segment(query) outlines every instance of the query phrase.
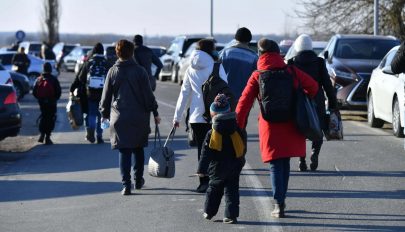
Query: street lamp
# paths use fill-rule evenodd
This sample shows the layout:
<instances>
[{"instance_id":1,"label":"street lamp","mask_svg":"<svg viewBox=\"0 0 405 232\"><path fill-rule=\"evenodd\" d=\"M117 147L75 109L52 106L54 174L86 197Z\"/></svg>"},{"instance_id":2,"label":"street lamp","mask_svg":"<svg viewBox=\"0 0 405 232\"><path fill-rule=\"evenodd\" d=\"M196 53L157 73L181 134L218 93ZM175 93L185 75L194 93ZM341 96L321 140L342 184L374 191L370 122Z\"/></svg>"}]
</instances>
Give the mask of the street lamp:
<instances>
[{"instance_id":1,"label":"street lamp","mask_svg":"<svg viewBox=\"0 0 405 232\"><path fill-rule=\"evenodd\" d=\"M213 37L213 0L210 0L211 3L210 8L210 36Z\"/></svg>"},{"instance_id":2,"label":"street lamp","mask_svg":"<svg viewBox=\"0 0 405 232\"><path fill-rule=\"evenodd\" d=\"M379 14L379 2L378 0L374 0L374 35L378 35L379 34L378 30Z\"/></svg>"}]
</instances>

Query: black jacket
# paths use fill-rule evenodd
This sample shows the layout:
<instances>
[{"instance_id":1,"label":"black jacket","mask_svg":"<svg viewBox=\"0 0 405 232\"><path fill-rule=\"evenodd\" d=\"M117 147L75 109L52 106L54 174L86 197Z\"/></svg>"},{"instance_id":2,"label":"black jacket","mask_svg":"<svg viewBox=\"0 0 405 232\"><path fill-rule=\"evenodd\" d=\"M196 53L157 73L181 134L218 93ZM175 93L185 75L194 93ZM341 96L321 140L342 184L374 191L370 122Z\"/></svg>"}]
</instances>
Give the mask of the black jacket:
<instances>
[{"instance_id":1,"label":"black jacket","mask_svg":"<svg viewBox=\"0 0 405 232\"><path fill-rule=\"evenodd\" d=\"M163 66L163 65L159 58L155 55L151 49L143 45L136 45L134 51L134 57L138 64L142 66L146 71L149 77L150 82L153 92L156 88L156 80ZM151 65L154 64L157 68L156 72L154 76L152 76Z\"/></svg>"},{"instance_id":2,"label":"black jacket","mask_svg":"<svg viewBox=\"0 0 405 232\"><path fill-rule=\"evenodd\" d=\"M222 135L222 151L213 150L209 147L212 131L211 129L207 134L202 148L201 157L198 168L198 173L202 173L206 174L208 173L211 179L223 179L229 176L239 175L239 174L245 163L245 159L244 156L241 158L236 158L236 156L230 135L237 131L241 136L244 142L245 146L244 154L246 153L246 133L241 130L236 124L235 113L228 113L230 114L218 115L214 119L213 128Z\"/></svg>"},{"instance_id":3,"label":"black jacket","mask_svg":"<svg viewBox=\"0 0 405 232\"><path fill-rule=\"evenodd\" d=\"M38 94L38 88L39 80L42 78L50 80L51 84L52 83L55 94L53 100L57 100L60 99L61 95L61 87L58 79L54 76L48 73L43 73L37 80L33 88L33 96L38 99L37 92Z\"/></svg>"},{"instance_id":4,"label":"black jacket","mask_svg":"<svg viewBox=\"0 0 405 232\"><path fill-rule=\"evenodd\" d=\"M29 66L31 62L27 55L24 53L16 53L12 58L12 64L18 67L17 73L18 72L27 75Z\"/></svg>"},{"instance_id":5,"label":"black jacket","mask_svg":"<svg viewBox=\"0 0 405 232\"><path fill-rule=\"evenodd\" d=\"M405 41L403 42L402 42L392 61L391 66L393 73L398 74L405 72Z\"/></svg>"},{"instance_id":6,"label":"black jacket","mask_svg":"<svg viewBox=\"0 0 405 232\"><path fill-rule=\"evenodd\" d=\"M103 89L93 89L87 88L88 80L88 75L90 71L90 66L91 66L93 62L100 62L104 67L108 72L108 70L109 66L106 59L103 55L98 54L94 54L91 58L84 63L83 66L78 75L78 81L80 81L80 84L86 86L86 94L88 99L94 100L96 101L100 101ZM107 73L106 71L105 76Z\"/></svg>"},{"instance_id":7,"label":"black jacket","mask_svg":"<svg viewBox=\"0 0 405 232\"><path fill-rule=\"evenodd\" d=\"M287 63L293 64L301 70L310 75L313 79L317 81L319 88L317 95L315 96L315 100L317 107L318 117L320 121L322 129L326 128L325 116L326 112L325 107L325 96L324 91L326 94L328 99L329 109L336 109L337 107L336 92L332 85L324 60L316 55L311 49L306 51L301 51L293 58Z\"/></svg>"}]
</instances>

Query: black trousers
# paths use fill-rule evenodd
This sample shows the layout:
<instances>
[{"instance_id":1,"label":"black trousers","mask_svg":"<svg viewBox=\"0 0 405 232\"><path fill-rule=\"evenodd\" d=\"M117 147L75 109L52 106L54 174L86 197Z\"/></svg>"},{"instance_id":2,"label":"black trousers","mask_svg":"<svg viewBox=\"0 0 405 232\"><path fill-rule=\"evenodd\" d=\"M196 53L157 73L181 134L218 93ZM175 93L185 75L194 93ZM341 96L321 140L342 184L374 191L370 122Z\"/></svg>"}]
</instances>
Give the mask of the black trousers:
<instances>
[{"instance_id":1,"label":"black trousers","mask_svg":"<svg viewBox=\"0 0 405 232\"><path fill-rule=\"evenodd\" d=\"M138 148L125 148L119 149L119 163L122 180L122 184L127 187L131 187L131 172L132 156L134 156L134 160L135 160L133 168L134 172L134 179L142 179L144 171L144 150L143 146Z\"/></svg>"},{"instance_id":2,"label":"black trousers","mask_svg":"<svg viewBox=\"0 0 405 232\"><path fill-rule=\"evenodd\" d=\"M190 125L193 131L194 136L196 140L198 149L198 161L200 160L201 152L203 143L207 133L211 128L211 124L207 123L190 123Z\"/></svg>"},{"instance_id":3,"label":"black trousers","mask_svg":"<svg viewBox=\"0 0 405 232\"><path fill-rule=\"evenodd\" d=\"M231 175L224 179L216 178L210 178L209 185L206 194L205 209L205 213L211 216L215 216L217 214L221 201L223 195L225 195L225 209L224 216L227 218L237 218L239 215L239 203L240 205L239 196L239 177L240 173L235 174Z\"/></svg>"},{"instance_id":4,"label":"black trousers","mask_svg":"<svg viewBox=\"0 0 405 232\"><path fill-rule=\"evenodd\" d=\"M50 134L54 129L55 125L57 108L57 104L56 100L40 99L42 100L38 100L40 108L41 114L39 121L39 130L41 134L43 134L50 135Z\"/></svg>"}]
</instances>

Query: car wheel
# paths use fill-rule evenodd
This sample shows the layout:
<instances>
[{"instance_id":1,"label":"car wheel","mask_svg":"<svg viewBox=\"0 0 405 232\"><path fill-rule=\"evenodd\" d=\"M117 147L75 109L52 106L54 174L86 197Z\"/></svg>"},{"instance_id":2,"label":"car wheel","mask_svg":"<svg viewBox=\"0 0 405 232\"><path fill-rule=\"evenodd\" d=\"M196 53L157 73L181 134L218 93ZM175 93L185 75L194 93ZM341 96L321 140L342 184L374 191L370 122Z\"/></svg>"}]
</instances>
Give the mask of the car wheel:
<instances>
[{"instance_id":1,"label":"car wheel","mask_svg":"<svg viewBox=\"0 0 405 232\"><path fill-rule=\"evenodd\" d=\"M399 103L397 99L395 99L394 102L393 107L392 120L393 134L397 137L404 137L404 129L405 128L401 127L400 116L400 112Z\"/></svg>"},{"instance_id":2,"label":"car wheel","mask_svg":"<svg viewBox=\"0 0 405 232\"><path fill-rule=\"evenodd\" d=\"M173 67L171 77L171 81L175 83L179 82L178 81L178 69L177 65L173 65Z\"/></svg>"},{"instance_id":3,"label":"car wheel","mask_svg":"<svg viewBox=\"0 0 405 232\"><path fill-rule=\"evenodd\" d=\"M14 87L16 91L17 99L20 100L24 97L22 85L17 82L14 82Z\"/></svg>"},{"instance_id":4,"label":"car wheel","mask_svg":"<svg viewBox=\"0 0 405 232\"><path fill-rule=\"evenodd\" d=\"M368 124L372 127L376 128L380 128L384 125L384 121L375 117L374 114L374 108L372 95L370 92L367 107L367 114Z\"/></svg>"}]
</instances>

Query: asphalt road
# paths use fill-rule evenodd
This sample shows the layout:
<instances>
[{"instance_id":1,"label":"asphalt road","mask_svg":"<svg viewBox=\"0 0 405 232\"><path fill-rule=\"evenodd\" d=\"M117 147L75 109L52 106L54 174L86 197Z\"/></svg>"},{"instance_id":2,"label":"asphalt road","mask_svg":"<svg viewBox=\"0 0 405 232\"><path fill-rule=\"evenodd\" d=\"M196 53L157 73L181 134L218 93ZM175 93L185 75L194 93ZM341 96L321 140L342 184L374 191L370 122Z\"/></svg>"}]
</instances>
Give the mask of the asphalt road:
<instances>
[{"instance_id":1,"label":"asphalt road","mask_svg":"<svg viewBox=\"0 0 405 232\"><path fill-rule=\"evenodd\" d=\"M61 231L179 231L326 231L405 231L405 163L404 140L393 137L389 129L370 129L364 121L344 121L345 135L344 141L325 142L321 153L319 170L315 172L297 172L298 163L295 158L290 165L292 169L287 202L286 218L276 220L270 217L271 208L271 189L268 166L261 162L258 146L257 123L257 106L251 113L247 130L249 135L248 144L247 162L241 175L240 186L241 199L239 224L233 225L222 224L223 208L211 222L202 218L204 195L193 192L197 185L197 178L192 176L195 171L197 163L196 148L188 148L183 124L178 130L171 146L176 152L176 176L172 179L162 179L150 177L145 171L146 183L144 189L135 191L130 197L120 195L121 186L118 165L118 152L111 150L109 142L102 145L90 144L84 140L84 130L73 131L67 121L64 107L67 101L67 89L74 75L65 73L59 76L65 93L59 105L58 120L53 138L56 145L50 146L40 145L23 154L23 158L13 162L0 162L0 232ZM179 86L175 84L158 82L156 93L162 118L160 128L162 137L166 137L170 129ZM146 151L147 155L153 145L152 141Z\"/></svg>"}]
</instances>

